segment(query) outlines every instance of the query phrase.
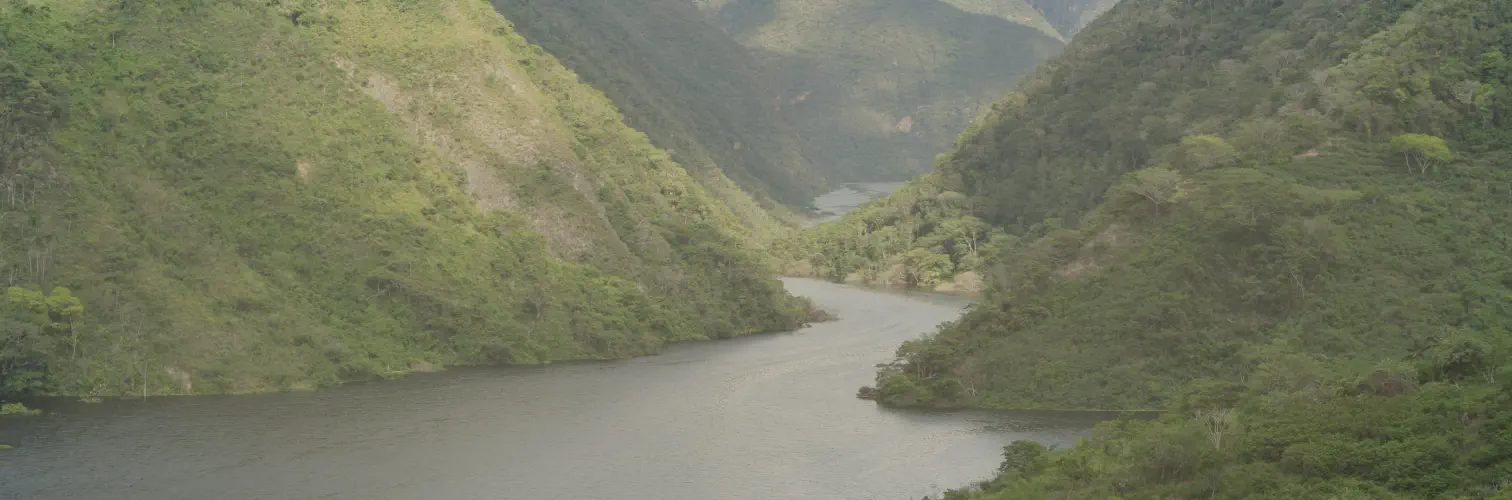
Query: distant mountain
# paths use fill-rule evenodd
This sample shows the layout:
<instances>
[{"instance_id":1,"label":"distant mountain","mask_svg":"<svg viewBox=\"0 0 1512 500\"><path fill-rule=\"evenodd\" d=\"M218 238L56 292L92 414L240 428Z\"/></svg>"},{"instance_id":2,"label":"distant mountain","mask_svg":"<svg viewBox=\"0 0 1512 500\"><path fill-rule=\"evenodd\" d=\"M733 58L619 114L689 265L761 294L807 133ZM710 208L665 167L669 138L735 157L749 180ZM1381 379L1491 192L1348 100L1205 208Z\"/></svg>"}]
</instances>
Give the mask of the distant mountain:
<instances>
[{"instance_id":1,"label":"distant mountain","mask_svg":"<svg viewBox=\"0 0 1512 500\"><path fill-rule=\"evenodd\" d=\"M1049 35L1058 38L1063 38L1061 32L1057 30L1039 9L1021 0L939 0L963 11L971 13L998 17L1011 22L1037 28Z\"/></svg>"},{"instance_id":2,"label":"distant mountain","mask_svg":"<svg viewBox=\"0 0 1512 500\"><path fill-rule=\"evenodd\" d=\"M1078 33L1094 20L1117 4L1120 0L1028 0L1029 4L1035 9L1040 12L1059 33L1068 38Z\"/></svg>"},{"instance_id":3,"label":"distant mountain","mask_svg":"<svg viewBox=\"0 0 1512 500\"><path fill-rule=\"evenodd\" d=\"M901 179L927 171L935 155L946 150L957 133L1039 62L1061 50L1062 38L1039 13L1020 0L697 0L706 16L751 50L771 68L782 97L781 109L798 127L806 139L806 155L834 181Z\"/></svg>"}]
</instances>

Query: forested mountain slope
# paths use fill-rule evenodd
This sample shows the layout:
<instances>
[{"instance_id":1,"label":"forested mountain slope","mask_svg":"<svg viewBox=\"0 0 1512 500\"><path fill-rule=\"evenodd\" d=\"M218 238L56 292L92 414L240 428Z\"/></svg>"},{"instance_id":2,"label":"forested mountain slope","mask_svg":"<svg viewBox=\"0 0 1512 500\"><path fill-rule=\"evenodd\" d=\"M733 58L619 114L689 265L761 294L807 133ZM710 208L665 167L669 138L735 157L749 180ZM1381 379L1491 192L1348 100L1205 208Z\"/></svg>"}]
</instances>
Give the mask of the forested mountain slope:
<instances>
[{"instance_id":1,"label":"forested mountain slope","mask_svg":"<svg viewBox=\"0 0 1512 500\"><path fill-rule=\"evenodd\" d=\"M897 262L913 280L946 279L966 268L985 273L984 300L962 319L899 349L897 362L879 373L876 397L886 405L943 407L1166 409L1159 421L1111 423L1076 448L1052 454L1028 442L1008 448L1000 478L946 498L1507 498L1512 470L1512 214L1512 64L1512 2L1505 0L1284 0L1263 2L1126 0L1089 27L964 134L930 176L811 235L809 261L835 278Z\"/></svg>"},{"instance_id":2,"label":"forested mountain slope","mask_svg":"<svg viewBox=\"0 0 1512 500\"><path fill-rule=\"evenodd\" d=\"M483 0L249 0L11 1L0 3L0 253L0 274L10 289L0 308L0 399L31 393L85 394L234 392L303 388L451 364L545 362L550 360L619 357L651 352L664 342L788 329L800 323L804 308L771 279L735 215L639 132L628 127L610 102L523 38Z\"/></svg>"},{"instance_id":3,"label":"forested mountain slope","mask_svg":"<svg viewBox=\"0 0 1512 500\"><path fill-rule=\"evenodd\" d=\"M1046 62L958 138L957 150L928 177L899 192L894 201L860 209L841 223L810 233L807 247L794 257L804 258L816 274L838 277L860 275L926 286L948 282L960 273L983 273L980 247L993 239L992 227L1014 236L1039 235L1057 227L1074 227L1127 172L1154 165L1210 167L1231 155L1242 155L1248 164L1271 162L1306 152L1348 121L1369 139L1382 139L1378 122L1402 113L1432 114L1479 104L1428 106L1420 96L1404 95L1423 107L1413 108L1396 102L1394 91L1329 72L1369 37L1396 19L1375 3L1366 3L1358 14L1350 4L1285 2L1273 12L1253 12L1240 5L1178 18L1176 7L1133 7L1101 21L1079 35L1065 55ZM1435 91L1457 95L1448 99L1490 102L1493 96L1473 90L1471 75ZM909 228L901 235L873 234L886 227ZM1441 116L1425 116L1424 123L1449 127ZM1242 21L1224 16L1254 14L1256 18ZM995 249L1010 240L999 235ZM1374 100L1361 99L1369 90Z\"/></svg>"},{"instance_id":4,"label":"forested mountain slope","mask_svg":"<svg viewBox=\"0 0 1512 500\"><path fill-rule=\"evenodd\" d=\"M718 183L727 175L757 197L771 197L790 206L803 206L828 186L804 156L798 132L780 112L779 93L762 64L743 47L704 19L690 0L492 0L494 4L530 42L541 46L596 88L606 93L627 116L627 123L648 134L656 144L671 151L674 159L718 193L726 189Z\"/></svg>"},{"instance_id":5,"label":"forested mountain slope","mask_svg":"<svg viewBox=\"0 0 1512 500\"><path fill-rule=\"evenodd\" d=\"M872 181L904 178L926 171L932 157L948 148L952 137L1041 60L1060 50L1062 39L1036 11L1020 0L698 0L699 7L731 36L754 51L774 72L782 97L781 108L805 136L807 157L836 181Z\"/></svg>"},{"instance_id":6,"label":"forested mountain slope","mask_svg":"<svg viewBox=\"0 0 1512 500\"><path fill-rule=\"evenodd\" d=\"M951 355L925 371L953 372L988 405L1146 408L1159 405L1193 377L1237 378L1249 371L1243 360L1257 347L1283 341L1297 350L1380 361L1432 344L1449 331L1498 332L1505 309L1505 225L1512 176L1500 168L1508 135L1501 107L1506 80L1501 1L1470 17L1468 1L1389 2L1358 0L1351 4L1301 0L1252 6L1131 2L1088 30L962 137L958 148L934 173L890 197L815 231L824 244L816 253L871 265L878 252L908 250L907 243L945 259L943 277L974 248L986 264L989 302L924 346L951 347ZM1237 34L1236 43L1194 46L1192 40L1229 40L1219 33ZM971 219L976 231L950 230ZM1348 17L1319 18L1343 7Z\"/></svg>"}]
</instances>

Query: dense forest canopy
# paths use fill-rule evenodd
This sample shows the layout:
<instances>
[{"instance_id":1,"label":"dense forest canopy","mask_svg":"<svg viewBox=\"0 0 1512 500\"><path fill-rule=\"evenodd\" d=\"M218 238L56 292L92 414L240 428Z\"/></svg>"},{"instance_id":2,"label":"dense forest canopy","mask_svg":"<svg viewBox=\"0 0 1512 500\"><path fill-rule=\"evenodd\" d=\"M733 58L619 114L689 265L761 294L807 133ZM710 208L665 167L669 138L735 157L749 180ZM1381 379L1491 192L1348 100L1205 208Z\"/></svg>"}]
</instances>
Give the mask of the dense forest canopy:
<instances>
[{"instance_id":1,"label":"dense forest canopy","mask_svg":"<svg viewBox=\"0 0 1512 500\"><path fill-rule=\"evenodd\" d=\"M1512 2L1461 0L1345 0L1207 1L1125 0L1079 33L1060 56L1044 64L971 126L933 172L889 197L786 243L794 267L834 279L883 279L926 288L979 280L983 300L961 319L899 349L897 361L879 372L875 396L884 405L936 407L1162 409L1160 420L1111 422L1074 449L1051 451L1029 442L1008 447L999 477L945 498L1504 498L1512 472L1512 240L1512 187L1509 112Z\"/></svg>"},{"instance_id":2,"label":"dense forest canopy","mask_svg":"<svg viewBox=\"0 0 1512 500\"><path fill-rule=\"evenodd\" d=\"M770 275L747 224L725 203L740 190L716 196L630 126L606 98L519 35L488 4L479 1L205 0L56 1L0 1L0 281L0 399L39 393L85 395L239 392L305 388L455 364L541 362L619 357L652 352L665 342L792 329L807 313Z\"/></svg>"}]
</instances>

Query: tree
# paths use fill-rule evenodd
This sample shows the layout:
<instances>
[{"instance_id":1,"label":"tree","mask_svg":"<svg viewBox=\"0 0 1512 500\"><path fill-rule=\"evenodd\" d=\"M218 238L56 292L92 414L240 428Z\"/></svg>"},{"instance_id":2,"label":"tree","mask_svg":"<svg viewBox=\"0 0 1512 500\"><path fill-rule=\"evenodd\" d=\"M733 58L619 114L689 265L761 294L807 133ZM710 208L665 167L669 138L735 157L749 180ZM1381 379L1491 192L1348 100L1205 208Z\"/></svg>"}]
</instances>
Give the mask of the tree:
<instances>
[{"instance_id":1,"label":"tree","mask_svg":"<svg viewBox=\"0 0 1512 500\"><path fill-rule=\"evenodd\" d=\"M991 228L985 221L969 215L944 220L939 223L934 232L942 244L946 244L945 251L950 254L963 257L976 255L980 246Z\"/></svg>"},{"instance_id":2,"label":"tree","mask_svg":"<svg viewBox=\"0 0 1512 500\"><path fill-rule=\"evenodd\" d=\"M47 360L55 343L51 337L44 335L39 325L18 318L13 308L0 301L0 402L13 397L29 394L41 390L46 382Z\"/></svg>"},{"instance_id":3,"label":"tree","mask_svg":"<svg viewBox=\"0 0 1512 500\"><path fill-rule=\"evenodd\" d=\"M73 320L83 313L82 303L68 289L61 287L55 288L51 295L18 287L11 287L7 291L5 300L0 301L0 398L31 393L42 389L46 382L47 362L60 338L69 337L74 347L71 356L76 356L77 336L73 328Z\"/></svg>"},{"instance_id":4,"label":"tree","mask_svg":"<svg viewBox=\"0 0 1512 500\"><path fill-rule=\"evenodd\" d=\"M1418 173L1426 173L1429 168L1436 168L1442 164L1453 160L1454 156L1444 139L1429 134L1400 134L1393 138L1390 143L1393 151L1403 154L1409 173L1413 173L1415 166Z\"/></svg>"},{"instance_id":5,"label":"tree","mask_svg":"<svg viewBox=\"0 0 1512 500\"><path fill-rule=\"evenodd\" d=\"M910 285L922 288L931 288L942 282L953 274L953 265L948 256L930 251L922 248L916 248L904 254L905 279Z\"/></svg>"},{"instance_id":6,"label":"tree","mask_svg":"<svg viewBox=\"0 0 1512 500\"><path fill-rule=\"evenodd\" d=\"M1196 418L1202 425L1215 450L1222 451L1224 438L1229 429L1233 427L1234 417L1232 410L1225 408L1215 408L1213 409L1200 410L1196 412Z\"/></svg>"},{"instance_id":7,"label":"tree","mask_svg":"<svg viewBox=\"0 0 1512 500\"><path fill-rule=\"evenodd\" d=\"M1481 72L1481 77L1489 81L1498 82L1503 81L1508 77L1509 69L1509 63L1504 53L1499 50L1494 49L1482 54L1479 58L1479 68Z\"/></svg>"},{"instance_id":8,"label":"tree","mask_svg":"<svg viewBox=\"0 0 1512 500\"><path fill-rule=\"evenodd\" d=\"M1025 440L1018 440L1004 447L1003 460L998 469L1000 474L1017 477L1030 477L1038 474L1046 468L1049 463L1049 448L1037 442Z\"/></svg>"},{"instance_id":9,"label":"tree","mask_svg":"<svg viewBox=\"0 0 1512 500\"><path fill-rule=\"evenodd\" d=\"M1126 174L1125 180L1118 189L1138 195L1150 201L1154 205L1157 216L1161 206L1179 200L1183 194L1181 189L1183 181L1182 177L1178 172L1162 167L1154 167Z\"/></svg>"},{"instance_id":10,"label":"tree","mask_svg":"<svg viewBox=\"0 0 1512 500\"><path fill-rule=\"evenodd\" d=\"M23 71L23 66L0 55L0 175L8 174L34 149L38 146L46 130L63 116L63 108L53 88Z\"/></svg>"},{"instance_id":11,"label":"tree","mask_svg":"<svg viewBox=\"0 0 1512 500\"><path fill-rule=\"evenodd\" d=\"M1222 165L1231 161L1236 157L1236 149L1221 138L1213 135L1198 135L1196 136L1188 136L1182 139L1178 150L1185 166L1197 170L1203 170Z\"/></svg>"}]
</instances>

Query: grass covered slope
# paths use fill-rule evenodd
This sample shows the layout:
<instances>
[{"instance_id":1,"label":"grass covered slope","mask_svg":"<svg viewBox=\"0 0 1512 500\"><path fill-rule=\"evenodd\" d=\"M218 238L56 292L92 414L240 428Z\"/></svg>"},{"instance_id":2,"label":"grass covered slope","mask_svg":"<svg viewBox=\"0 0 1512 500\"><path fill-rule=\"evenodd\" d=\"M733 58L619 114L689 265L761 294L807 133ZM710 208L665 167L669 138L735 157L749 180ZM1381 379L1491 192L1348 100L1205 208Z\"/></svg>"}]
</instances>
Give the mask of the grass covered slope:
<instances>
[{"instance_id":1,"label":"grass covered slope","mask_svg":"<svg viewBox=\"0 0 1512 500\"><path fill-rule=\"evenodd\" d=\"M676 160L717 193L731 191L726 175L759 199L769 197L792 206L802 206L826 189L827 184L803 155L801 138L779 111L777 90L770 81L762 64L741 45L704 20L693 4L686 0L570 0L566 1L496 0L492 3L533 43L543 47L596 88L606 93L624 112L630 124L647 133L658 146L671 150ZM752 202L740 198L741 209ZM749 211L760 215L760 209L749 207Z\"/></svg>"},{"instance_id":2,"label":"grass covered slope","mask_svg":"<svg viewBox=\"0 0 1512 500\"><path fill-rule=\"evenodd\" d=\"M729 34L758 54L775 73L782 95L781 107L806 138L808 157L834 181L872 181L910 177L927 170L933 157L947 149L952 138L989 104L1004 93L1036 63L1058 51L1063 44L1039 15L1020 0L800 0L699 0L699 7Z\"/></svg>"},{"instance_id":3,"label":"grass covered slope","mask_svg":"<svg viewBox=\"0 0 1512 500\"><path fill-rule=\"evenodd\" d=\"M644 136L626 126L611 103L522 37L482 1L265 1L41 2L26 0L0 7L0 131L0 178L6 196L0 204L0 269L12 289L0 319L0 395L222 392L299 388L381 376L438 365L619 357L651 352L664 342L793 328L804 312L767 273L736 216Z\"/></svg>"}]
</instances>

